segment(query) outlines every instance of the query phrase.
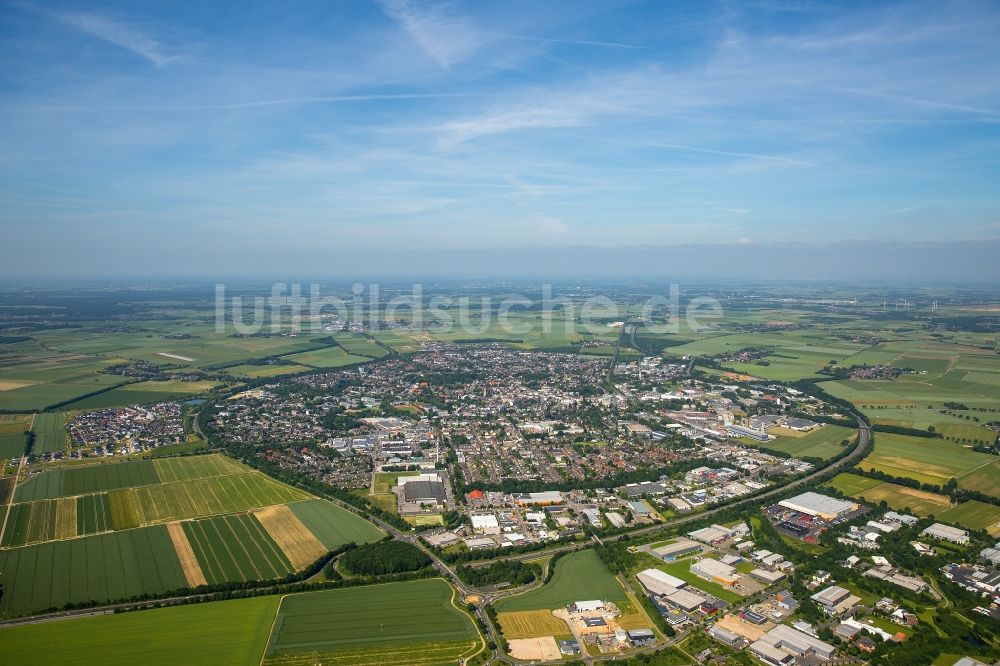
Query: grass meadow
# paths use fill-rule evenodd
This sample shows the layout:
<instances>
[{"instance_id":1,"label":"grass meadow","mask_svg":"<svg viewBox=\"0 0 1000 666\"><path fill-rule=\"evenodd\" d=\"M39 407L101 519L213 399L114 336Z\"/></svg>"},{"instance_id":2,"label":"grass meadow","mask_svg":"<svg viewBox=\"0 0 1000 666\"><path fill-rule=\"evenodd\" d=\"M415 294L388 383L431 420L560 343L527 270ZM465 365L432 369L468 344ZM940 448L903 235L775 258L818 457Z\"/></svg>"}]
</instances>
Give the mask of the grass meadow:
<instances>
[{"instance_id":1,"label":"grass meadow","mask_svg":"<svg viewBox=\"0 0 1000 666\"><path fill-rule=\"evenodd\" d=\"M498 612L508 612L558 608L580 600L595 599L616 602L624 602L627 598L625 591L593 550L588 549L569 554L559 559L556 563L552 578L540 588L518 595L500 600L495 605Z\"/></svg>"}]
</instances>

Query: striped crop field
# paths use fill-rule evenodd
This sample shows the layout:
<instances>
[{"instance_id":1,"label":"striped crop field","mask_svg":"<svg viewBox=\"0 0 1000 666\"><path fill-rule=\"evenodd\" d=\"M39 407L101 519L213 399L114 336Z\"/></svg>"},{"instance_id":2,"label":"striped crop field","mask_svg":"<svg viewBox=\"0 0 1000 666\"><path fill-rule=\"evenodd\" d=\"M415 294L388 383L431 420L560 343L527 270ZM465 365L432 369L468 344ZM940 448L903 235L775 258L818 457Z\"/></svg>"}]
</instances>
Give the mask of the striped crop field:
<instances>
[{"instance_id":1,"label":"striped crop field","mask_svg":"<svg viewBox=\"0 0 1000 666\"><path fill-rule=\"evenodd\" d=\"M458 663L483 650L484 643L472 619L454 604L454 591L446 581L434 578L405 582L290 595L283 598L270 637L263 663L267 666L321 664L332 666L394 664L398 666L422 666L434 664Z\"/></svg>"},{"instance_id":2,"label":"striped crop field","mask_svg":"<svg viewBox=\"0 0 1000 666\"><path fill-rule=\"evenodd\" d=\"M212 455L59 468L34 474L17 489L7 525L0 540L0 615L16 615L81 602L103 602L193 588L201 585L279 579L307 567L332 550L349 542L366 543L384 538L384 533L365 519L329 501L319 499L222 456Z\"/></svg>"}]
</instances>

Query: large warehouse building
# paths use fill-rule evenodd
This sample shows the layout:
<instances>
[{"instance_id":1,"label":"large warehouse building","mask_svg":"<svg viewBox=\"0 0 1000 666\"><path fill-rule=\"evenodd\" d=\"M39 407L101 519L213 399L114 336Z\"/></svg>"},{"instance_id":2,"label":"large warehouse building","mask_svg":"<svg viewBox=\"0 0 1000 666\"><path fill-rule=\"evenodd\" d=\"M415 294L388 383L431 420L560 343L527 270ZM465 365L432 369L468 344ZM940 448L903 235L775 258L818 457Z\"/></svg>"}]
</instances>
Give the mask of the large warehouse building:
<instances>
[{"instance_id":1,"label":"large warehouse building","mask_svg":"<svg viewBox=\"0 0 1000 666\"><path fill-rule=\"evenodd\" d=\"M820 518L824 520L833 520L858 509L859 504L812 492L807 492L779 502L779 506L804 514Z\"/></svg>"}]
</instances>

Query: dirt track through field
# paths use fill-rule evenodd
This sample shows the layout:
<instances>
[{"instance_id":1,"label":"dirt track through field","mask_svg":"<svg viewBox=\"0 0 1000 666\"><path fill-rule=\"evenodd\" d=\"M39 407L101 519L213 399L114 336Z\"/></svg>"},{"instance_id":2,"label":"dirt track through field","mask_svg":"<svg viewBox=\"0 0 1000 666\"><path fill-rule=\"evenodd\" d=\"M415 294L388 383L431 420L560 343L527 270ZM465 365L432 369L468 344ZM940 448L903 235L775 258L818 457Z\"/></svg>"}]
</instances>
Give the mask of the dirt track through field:
<instances>
[{"instance_id":1,"label":"dirt track through field","mask_svg":"<svg viewBox=\"0 0 1000 666\"><path fill-rule=\"evenodd\" d=\"M300 570L311 564L328 551L323 545L306 527L291 510L287 505L277 505L256 511L254 515L271 537L278 545L296 570Z\"/></svg>"},{"instance_id":2,"label":"dirt track through field","mask_svg":"<svg viewBox=\"0 0 1000 666\"><path fill-rule=\"evenodd\" d=\"M182 525L178 522L173 522L166 525L168 531L189 586L194 587L208 583L202 571L199 563L183 529Z\"/></svg>"}]
</instances>

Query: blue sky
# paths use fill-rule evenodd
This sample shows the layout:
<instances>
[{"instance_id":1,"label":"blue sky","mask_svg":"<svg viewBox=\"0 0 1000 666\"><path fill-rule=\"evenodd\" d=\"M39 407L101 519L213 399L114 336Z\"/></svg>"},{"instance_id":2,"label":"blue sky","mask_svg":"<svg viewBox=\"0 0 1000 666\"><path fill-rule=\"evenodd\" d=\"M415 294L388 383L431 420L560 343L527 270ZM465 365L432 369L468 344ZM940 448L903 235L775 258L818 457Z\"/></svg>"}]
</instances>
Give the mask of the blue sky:
<instances>
[{"instance_id":1,"label":"blue sky","mask_svg":"<svg viewBox=\"0 0 1000 666\"><path fill-rule=\"evenodd\" d=\"M0 225L18 241L0 250L7 274L126 266L157 270L214 257L295 267L298 251L362 252L376 248L404 251L577 246L602 247L840 241L968 241L1000 238L1000 5L994 2L859 3L761 2L421 2L404 0L276 3L45 3L0 1Z\"/></svg>"}]
</instances>

